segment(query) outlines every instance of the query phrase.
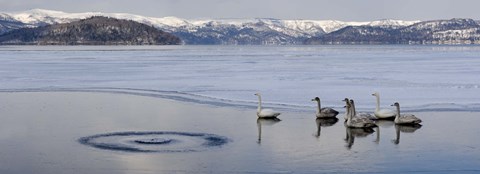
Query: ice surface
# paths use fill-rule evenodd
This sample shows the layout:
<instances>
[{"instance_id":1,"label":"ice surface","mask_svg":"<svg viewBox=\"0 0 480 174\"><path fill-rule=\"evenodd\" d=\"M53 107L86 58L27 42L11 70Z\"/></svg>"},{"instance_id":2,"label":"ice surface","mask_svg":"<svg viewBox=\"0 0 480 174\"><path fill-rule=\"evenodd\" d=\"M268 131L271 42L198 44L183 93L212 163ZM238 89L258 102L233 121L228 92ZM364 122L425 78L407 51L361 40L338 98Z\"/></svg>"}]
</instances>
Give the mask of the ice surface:
<instances>
[{"instance_id":1,"label":"ice surface","mask_svg":"<svg viewBox=\"0 0 480 174\"><path fill-rule=\"evenodd\" d=\"M253 94L261 91L266 106L284 109L310 111L316 104L310 100L318 95L322 99L322 106L328 106L343 111L342 99L346 97L355 99L359 111L374 111L375 99L371 94L377 90L380 94L382 108L389 108L392 103L399 102L403 111L457 110L464 111L480 111L480 47L474 46L260 46L80 46L1 46L0 51L0 90L5 91L40 90L99 90L109 92L124 92L162 97L202 103L243 107L255 107L257 98Z\"/></svg>"}]
</instances>

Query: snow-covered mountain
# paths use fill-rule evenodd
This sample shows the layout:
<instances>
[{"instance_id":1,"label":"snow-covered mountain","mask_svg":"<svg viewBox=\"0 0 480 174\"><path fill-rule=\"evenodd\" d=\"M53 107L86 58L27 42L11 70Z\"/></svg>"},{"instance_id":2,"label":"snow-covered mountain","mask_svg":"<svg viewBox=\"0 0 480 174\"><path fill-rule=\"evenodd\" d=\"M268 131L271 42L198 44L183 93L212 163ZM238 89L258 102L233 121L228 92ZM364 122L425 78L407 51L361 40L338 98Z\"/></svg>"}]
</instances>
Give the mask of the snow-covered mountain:
<instances>
[{"instance_id":1,"label":"snow-covered mountain","mask_svg":"<svg viewBox=\"0 0 480 174\"><path fill-rule=\"evenodd\" d=\"M405 27L397 28L393 27L371 26L366 25L360 26L349 26L333 32L319 36L310 38L305 41L305 44L480 44L480 25L477 21L470 19L461 19L456 18L448 20L436 20L419 22Z\"/></svg>"},{"instance_id":2,"label":"snow-covered mountain","mask_svg":"<svg viewBox=\"0 0 480 174\"><path fill-rule=\"evenodd\" d=\"M411 25L420 21L383 20L367 22L348 22L333 20L284 20L267 18L249 19L183 19L175 17L170 17L156 18L124 13L105 13L99 12L69 13L58 11L39 9L25 11L6 13L0 13L0 33L21 27L31 27L49 24L66 23L83 19L93 16L103 16L121 19L126 19L150 25L155 27L177 35L187 44L293 44L300 43L307 38L318 36L338 30L347 26L373 26L397 28Z\"/></svg>"}]
</instances>

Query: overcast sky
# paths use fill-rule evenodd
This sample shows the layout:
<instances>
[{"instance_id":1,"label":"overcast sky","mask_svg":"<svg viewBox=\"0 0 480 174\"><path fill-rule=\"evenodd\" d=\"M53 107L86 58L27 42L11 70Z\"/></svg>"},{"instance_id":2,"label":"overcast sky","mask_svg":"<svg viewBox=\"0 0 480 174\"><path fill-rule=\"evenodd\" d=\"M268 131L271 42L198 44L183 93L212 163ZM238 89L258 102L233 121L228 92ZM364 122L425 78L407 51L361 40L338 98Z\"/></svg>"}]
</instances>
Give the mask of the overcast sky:
<instances>
[{"instance_id":1,"label":"overcast sky","mask_svg":"<svg viewBox=\"0 0 480 174\"><path fill-rule=\"evenodd\" d=\"M87 12L91 11L104 12L119 12L137 14L147 16L157 17L174 16L189 19L216 18L267 18L290 19L315 19L320 20L333 19L347 21L368 21L382 19L419 20L444 19L457 18L467 18L480 19L480 0L0 0L0 11L5 12L20 11L38 8L63 11L68 12Z\"/></svg>"}]
</instances>

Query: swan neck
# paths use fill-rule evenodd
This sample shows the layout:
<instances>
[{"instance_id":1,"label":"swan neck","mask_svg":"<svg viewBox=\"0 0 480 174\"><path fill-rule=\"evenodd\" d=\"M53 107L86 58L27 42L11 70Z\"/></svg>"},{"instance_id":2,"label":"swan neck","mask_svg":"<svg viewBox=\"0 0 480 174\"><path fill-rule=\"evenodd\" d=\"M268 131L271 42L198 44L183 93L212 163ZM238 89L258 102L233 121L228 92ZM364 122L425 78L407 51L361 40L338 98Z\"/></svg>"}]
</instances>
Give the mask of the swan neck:
<instances>
[{"instance_id":1,"label":"swan neck","mask_svg":"<svg viewBox=\"0 0 480 174\"><path fill-rule=\"evenodd\" d=\"M350 110L349 115L350 113L350 118L353 119L354 115L355 117L354 112L354 110L353 103L350 108Z\"/></svg>"},{"instance_id":2,"label":"swan neck","mask_svg":"<svg viewBox=\"0 0 480 174\"><path fill-rule=\"evenodd\" d=\"M395 122L399 121L400 113L400 107L398 104L396 107L397 112L395 118Z\"/></svg>"},{"instance_id":3,"label":"swan neck","mask_svg":"<svg viewBox=\"0 0 480 174\"><path fill-rule=\"evenodd\" d=\"M354 103L350 104L352 105L352 112L353 110L352 114L354 117L357 113L356 112L355 104Z\"/></svg>"},{"instance_id":4,"label":"swan neck","mask_svg":"<svg viewBox=\"0 0 480 174\"><path fill-rule=\"evenodd\" d=\"M352 108L350 104L350 108L349 106L347 112L348 112L347 117L347 125L351 125L351 122L353 118Z\"/></svg>"},{"instance_id":5,"label":"swan neck","mask_svg":"<svg viewBox=\"0 0 480 174\"><path fill-rule=\"evenodd\" d=\"M318 106L317 110L317 114L320 114L321 110L321 105L320 101L317 101Z\"/></svg>"},{"instance_id":6,"label":"swan neck","mask_svg":"<svg viewBox=\"0 0 480 174\"><path fill-rule=\"evenodd\" d=\"M375 95L376 99L376 110L378 111L380 108L380 101L379 94L377 94Z\"/></svg>"},{"instance_id":7,"label":"swan neck","mask_svg":"<svg viewBox=\"0 0 480 174\"><path fill-rule=\"evenodd\" d=\"M349 119L350 109L349 107L345 107L346 109L346 113L345 113L347 120Z\"/></svg>"},{"instance_id":8,"label":"swan neck","mask_svg":"<svg viewBox=\"0 0 480 174\"><path fill-rule=\"evenodd\" d=\"M261 111L262 107L261 101L261 97L262 96L258 95L258 101L259 99L257 111L259 113Z\"/></svg>"}]
</instances>

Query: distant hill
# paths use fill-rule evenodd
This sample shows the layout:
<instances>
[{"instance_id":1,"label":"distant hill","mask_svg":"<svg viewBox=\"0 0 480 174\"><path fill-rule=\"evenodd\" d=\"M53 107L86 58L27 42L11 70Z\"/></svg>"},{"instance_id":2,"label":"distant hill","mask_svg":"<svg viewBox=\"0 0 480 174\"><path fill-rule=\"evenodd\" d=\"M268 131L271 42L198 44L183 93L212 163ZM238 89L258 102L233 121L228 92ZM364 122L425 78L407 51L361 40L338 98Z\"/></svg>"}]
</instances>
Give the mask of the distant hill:
<instances>
[{"instance_id":1,"label":"distant hill","mask_svg":"<svg viewBox=\"0 0 480 174\"><path fill-rule=\"evenodd\" d=\"M332 20L307 20L299 19L287 20L267 18L243 19L185 19L174 17L167 17L157 18L124 13L111 13L93 12L75 13L38 9L34 9L26 11L0 13L0 35L21 28L30 28L49 25L70 23L95 16L99 16L136 21L172 34L180 38L183 44L204 45L279 45L292 44L296 45L305 44L473 44L480 44L480 21L469 19L433 20L427 21L409 21L389 19L384 19L375 21L351 22ZM7 42L16 42L10 40ZM129 44L133 42L120 44Z\"/></svg>"},{"instance_id":2,"label":"distant hill","mask_svg":"<svg viewBox=\"0 0 480 174\"><path fill-rule=\"evenodd\" d=\"M151 26L129 20L118 19L98 16L67 23L40 26L35 28L23 28L11 30L1 35L0 36L0 44L28 44L51 45L163 45L180 44L181 40L177 37L169 33L164 32Z\"/></svg>"},{"instance_id":3,"label":"distant hill","mask_svg":"<svg viewBox=\"0 0 480 174\"><path fill-rule=\"evenodd\" d=\"M419 22L409 26L397 28L388 28L369 26L349 26L336 31L318 37L314 37L306 40L304 44L480 44L480 26L478 22L471 19L451 19L449 20L439 20Z\"/></svg>"},{"instance_id":4,"label":"distant hill","mask_svg":"<svg viewBox=\"0 0 480 174\"><path fill-rule=\"evenodd\" d=\"M388 27L397 28L410 25L420 21L407 21L387 19L375 21L357 22L349 22L334 20L313 20L295 19L289 20L266 18L236 19L185 19L174 17L163 17L159 18L123 13L113 13L93 12L71 13L40 9L32 9L32 10L13 12L5 12L0 14L6 17L14 20L27 26L41 26L47 24L67 23L95 16L102 16L131 20L149 25L173 34L180 38L184 44L192 44L207 45L211 44L252 45L273 45L296 44L303 44L305 39L318 36L338 30L347 26L358 26L362 25ZM4 27L3 31L9 31L12 27ZM0 35L2 32L2 28L0 25ZM3 22L0 17L0 24Z\"/></svg>"}]
</instances>

